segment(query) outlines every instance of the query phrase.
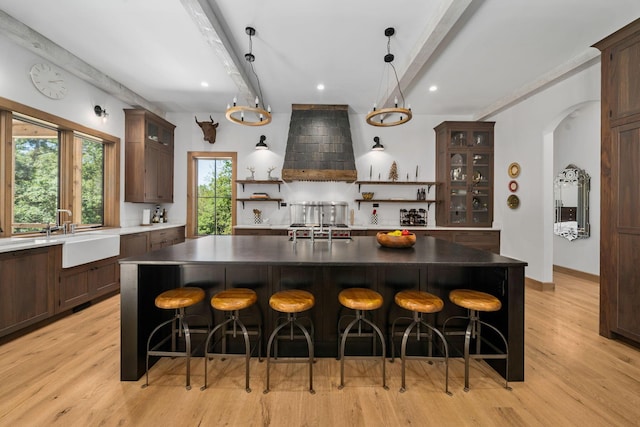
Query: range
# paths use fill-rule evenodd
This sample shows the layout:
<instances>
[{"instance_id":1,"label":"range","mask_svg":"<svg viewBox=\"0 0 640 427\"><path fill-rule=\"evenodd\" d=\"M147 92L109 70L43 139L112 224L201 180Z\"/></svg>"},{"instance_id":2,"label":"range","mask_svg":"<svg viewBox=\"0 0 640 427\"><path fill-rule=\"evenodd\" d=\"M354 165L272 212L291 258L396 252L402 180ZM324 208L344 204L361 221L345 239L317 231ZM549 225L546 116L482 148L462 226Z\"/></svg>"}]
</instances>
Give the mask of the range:
<instances>
[{"instance_id":1,"label":"range","mask_svg":"<svg viewBox=\"0 0 640 427\"><path fill-rule=\"evenodd\" d=\"M351 231L347 224L347 212L348 206L347 202L304 201L290 203L291 224L288 230L288 236L293 240L300 238L311 238L330 239L334 238L343 239L347 239L351 237Z\"/></svg>"}]
</instances>

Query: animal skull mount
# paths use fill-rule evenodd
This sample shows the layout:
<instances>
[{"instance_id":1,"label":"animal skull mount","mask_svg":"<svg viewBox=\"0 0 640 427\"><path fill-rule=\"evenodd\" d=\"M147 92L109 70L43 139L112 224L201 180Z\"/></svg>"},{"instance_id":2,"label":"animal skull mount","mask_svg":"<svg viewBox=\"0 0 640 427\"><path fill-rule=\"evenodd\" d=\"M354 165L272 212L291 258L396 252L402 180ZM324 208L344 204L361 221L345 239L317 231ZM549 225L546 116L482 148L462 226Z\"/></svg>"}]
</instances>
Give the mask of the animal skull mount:
<instances>
[{"instance_id":1,"label":"animal skull mount","mask_svg":"<svg viewBox=\"0 0 640 427\"><path fill-rule=\"evenodd\" d=\"M203 139L207 141L212 144L215 143L216 135L216 129L220 123L214 123L214 119L210 116L211 122L206 121L198 122L196 115L195 120L203 132Z\"/></svg>"}]
</instances>

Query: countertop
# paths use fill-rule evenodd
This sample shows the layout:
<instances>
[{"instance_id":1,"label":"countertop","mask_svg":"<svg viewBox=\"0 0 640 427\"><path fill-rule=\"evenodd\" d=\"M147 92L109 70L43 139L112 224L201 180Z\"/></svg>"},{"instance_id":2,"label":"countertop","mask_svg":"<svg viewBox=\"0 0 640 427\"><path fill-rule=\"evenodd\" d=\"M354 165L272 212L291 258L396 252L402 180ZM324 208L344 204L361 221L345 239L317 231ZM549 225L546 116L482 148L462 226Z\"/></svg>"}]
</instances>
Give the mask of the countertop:
<instances>
[{"instance_id":1,"label":"countertop","mask_svg":"<svg viewBox=\"0 0 640 427\"><path fill-rule=\"evenodd\" d=\"M36 248L64 244L65 240L73 237L55 234L48 238L44 234L37 236L14 237L8 238L0 238L0 253L2 253ZM91 229L77 232L78 235L86 234L95 234L124 235L158 230L184 226L184 223L167 223L163 224L153 224L149 226L141 226L113 228Z\"/></svg>"},{"instance_id":2,"label":"countertop","mask_svg":"<svg viewBox=\"0 0 640 427\"><path fill-rule=\"evenodd\" d=\"M294 243L285 236L207 236L138 256L119 260L123 264L205 264L290 265L396 265L401 264L412 265L481 266L526 266L525 262L509 258L490 252L471 248L426 236L419 237L412 248L402 249L382 248L373 236L352 237L351 239L317 240L301 239Z\"/></svg>"},{"instance_id":3,"label":"countertop","mask_svg":"<svg viewBox=\"0 0 640 427\"><path fill-rule=\"evenodd\" d=\"M452 227L424 226L413 226L387 225L381 224L383 225L351 225L347 227L352 230L393 230L397 229L420 230L436 230L481 231L500 231L500 227ZM285 230L289 229L291 225L260 224L251 224L249 225L238 225L234 226L234 229L262 229Z\"/></svg>"}]
</instances>

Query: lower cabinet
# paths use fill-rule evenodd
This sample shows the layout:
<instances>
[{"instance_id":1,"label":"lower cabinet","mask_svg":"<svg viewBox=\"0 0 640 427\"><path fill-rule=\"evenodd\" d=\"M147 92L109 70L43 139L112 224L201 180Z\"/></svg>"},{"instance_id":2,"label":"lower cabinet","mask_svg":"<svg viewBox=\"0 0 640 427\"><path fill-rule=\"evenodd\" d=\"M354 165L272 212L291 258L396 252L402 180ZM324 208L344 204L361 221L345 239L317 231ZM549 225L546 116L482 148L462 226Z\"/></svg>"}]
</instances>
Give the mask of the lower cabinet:
<instances>
[{"instance_id":1,"label":"lower cabinet","mask_svg":"<svg viewBox=\"0 0 640 427\"><path fill-rule=\"evenodd\" d=\"M418 236L429 236L467 246L500 254L500 230L468 230L426 229L422 230L416 229L410 229ZM367 230L367 235L375 236L379 230Z\"/></svg>"},{"instance_id":2,"label":"lower cabinet","mask_svg":"<svg viewBox=\"0 0 640 427\"><path fill-rule=\"evenodd\" d=\"M56 312L61 312L69 309L98 297L119 289L119 270L118 257L113 257L107 259L66 269L60 270L59 281L56 298L57 299Z\"/></svg>"},{"instance_id":3,"label":"lower cabinet","mask_svg":"<svg viewBox=\"0 0 640 427\"><path fill-rule=\"evenodd\" d=\"M289 232L285 229L258 228L235 228L233 232L234 235L281 235L286 236Z\"/></svg>"},{"instance_id":4,"label":"lower cabinet","mask_svg":"<svg viewBox=\"0 0 640 427\"><path fill-rule=\"evenodd\" d=\"M125 258L133 256L137 256L145 254L148 250L149 233L145 232L141 232L143 233L138 233L122 235L120 237L120 258Z\"/></svg>"},{"instance_id":5,"label":"lower cabinet","mask_svg":"<svg viewBox=\"0 0 640 427\"><path fill-rule=\"evenodd\" d=\"M149 232L149 250L152 251L173 245L179 243L185 242L185 227L176 227L174 228L170 228L159 230Z\"/></svg>"},{"instance_id":6,"label":"lower cabinet","mask_svg":"<svg viewBox=\"0 0 640 427\"><path fill-rule=\"evenodd\" d=\"M6 335L54 315L54 290L56 262L55 249L44 247L0 254L0 336Z\"/></svg>"}]
</instances>

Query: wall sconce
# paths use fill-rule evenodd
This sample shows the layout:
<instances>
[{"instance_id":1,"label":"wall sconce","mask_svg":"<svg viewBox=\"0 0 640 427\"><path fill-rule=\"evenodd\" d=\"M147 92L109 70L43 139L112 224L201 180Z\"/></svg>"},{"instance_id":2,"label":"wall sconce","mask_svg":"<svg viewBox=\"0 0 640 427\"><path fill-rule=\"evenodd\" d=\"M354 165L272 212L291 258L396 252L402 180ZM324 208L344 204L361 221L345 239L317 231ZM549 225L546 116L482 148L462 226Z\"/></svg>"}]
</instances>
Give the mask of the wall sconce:
<instances>
[{"instance_id":1,"label":"wall sconce","mask_svg":"<svg viewBox=\"0 0 640 427\"><path fill-rule=\"evenodd\" d=\"M108 115L107 111L100 106L99 105L95 105L94 108L94 112L97 117L101 117L103 122L106 122Z\"/></svg>"},{"instance_id":2,"label":"wall sconce","mask_svg":"<svg viewBox=\"0 0 640 427\"><path fill-rule=\"evenodd\" d=\"M261 134L259 142L256 144L255 149L258 150L267 150L269 149L267 145L264 141L266 140L266 136Z\"/></svg>"},{"instance_id":3,"label":"wall sconce","mask_svg":"<svg viewBox=\"0 0 640 427\"><path fill-rule=\"evenodd\" d=\"M380 142L380 138L377 136L376 135L373 139L375 143L373 147L370 149L373 151L384 151L384 147Z\"/></svg>"}]
</instances>

